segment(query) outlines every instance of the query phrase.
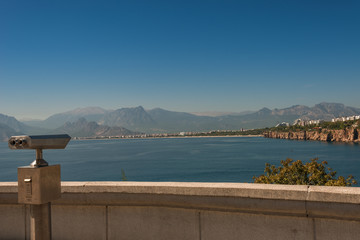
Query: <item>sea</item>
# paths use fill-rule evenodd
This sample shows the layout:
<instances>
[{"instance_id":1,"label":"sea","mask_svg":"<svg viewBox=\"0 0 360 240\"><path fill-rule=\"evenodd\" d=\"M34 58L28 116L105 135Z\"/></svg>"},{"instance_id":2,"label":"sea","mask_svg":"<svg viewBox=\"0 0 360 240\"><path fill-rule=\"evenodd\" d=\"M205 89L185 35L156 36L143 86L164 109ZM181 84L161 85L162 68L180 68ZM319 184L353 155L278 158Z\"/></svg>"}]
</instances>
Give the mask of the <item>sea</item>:
<instances>
[{"instance_id":1,"label":"sea","mask_svg":"<svg viewBox=\"0 0 360 240\"><path fill-rule=\"evenodd\" d=\"M161 138L127 139L87 140L71 140L66 149L58 150L44 150L43 157L50 165L61 164L61 181L122 181L125 175L128 181L183 182L253 182L253 176L258 176L264 173L265 163L279 165L281 160L288 158L305 162L315 158L328 162L328 166L337 171L337 175L347 176L351 174L360 183L360 144L334 143L311 141L303 141L279 139L272 139L260 137L185 137L183 138ZM21 166L28 166L35 158L35 150L10 150L6 142L0 142L0 181L17 181L17 168Z\"/></svg>"}]
</instances>

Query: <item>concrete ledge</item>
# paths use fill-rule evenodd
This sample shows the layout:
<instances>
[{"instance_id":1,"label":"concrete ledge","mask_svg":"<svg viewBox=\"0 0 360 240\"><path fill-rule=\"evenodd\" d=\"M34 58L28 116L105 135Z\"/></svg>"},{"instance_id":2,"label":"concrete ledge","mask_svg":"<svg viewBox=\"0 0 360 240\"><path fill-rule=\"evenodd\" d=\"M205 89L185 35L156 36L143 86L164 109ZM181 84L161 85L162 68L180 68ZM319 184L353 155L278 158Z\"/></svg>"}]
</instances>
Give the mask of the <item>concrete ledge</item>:
<instances>
[{"instance_id":1,"label":"concrete ledge","mask_svg":"<svg viewBox=\"0 0 360 240\"><path fill-rule=\"evenodd\" d=\"M191 196L231 197L284 200L342 203L360 204L360 187L338 187L316 186L294 185L275 185L263 184L241 183L205 183L171 182L61 182L62 193L66 194L95 193L111 193L134 194L174 195ZM17 194L17 182L0 182L0 194Z\"/></svg>"},{"instance_id":2,"label":"concrete ledge","mask_svg":"<svg viewBox=\"0 0 360 240\"><path fill-rule=\"evenodd\" d=\"M317 201L321 202L325 201L327 202L346 203L351 203L360 204L360 187L341 187L321 186L309 186L307 201Z\"/></svg>"},{"instance_id":3,"label":"concrete ledge","mask_svg":"<svg viewBox=\"0 0 360 240\"><path fill-rule=\"evenodd\" d=\"M16 193L17 195L18 187L18 183L16 182L0 182L0 194L7 193Z\"/></svg>"},{"instance_id":4,"label":"concrete ledge","mask_svg":"<svg viewBox=\"0 0 360 240\"><path fill-rule=\"evenodd\" d=\"M216 196L239 197L270 199L299 200L306 200L307 196L308 187L299 185L292 186L284 185L252 184L248 183L214 183L168 182L62 182L62 193L121 193L144 194L159 194L174 195L197 196Z\"/></svg>"}]
</instances>

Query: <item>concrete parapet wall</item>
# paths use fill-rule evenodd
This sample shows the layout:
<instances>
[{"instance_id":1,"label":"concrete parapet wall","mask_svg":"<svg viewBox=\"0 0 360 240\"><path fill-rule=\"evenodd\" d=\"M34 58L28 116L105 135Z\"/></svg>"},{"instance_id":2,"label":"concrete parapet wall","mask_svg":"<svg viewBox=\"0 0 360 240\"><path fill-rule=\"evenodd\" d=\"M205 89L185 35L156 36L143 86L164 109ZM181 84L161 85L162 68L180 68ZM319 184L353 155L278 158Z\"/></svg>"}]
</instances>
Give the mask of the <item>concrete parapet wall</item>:
<instances>
[{"instance_id":1,"label":"concrete parapet wall","mask_svg":"<svg viewBox=\"0 0 360 240\"><path fill-rule=\"evenodd\" d=\"M62 198L52 203L52 213L53 239L154 239L158 240L181 239L197 240L234 239L310 239L317 240L324 239L328 240L337 239L359 239L360 233L360 188L275 185L236 183L177 183L133 182L62 182ZM17 204L17 183L0 183L0 239L29 239L29 224L28 220L29 206Z\"/></svg>"}]
</instances>

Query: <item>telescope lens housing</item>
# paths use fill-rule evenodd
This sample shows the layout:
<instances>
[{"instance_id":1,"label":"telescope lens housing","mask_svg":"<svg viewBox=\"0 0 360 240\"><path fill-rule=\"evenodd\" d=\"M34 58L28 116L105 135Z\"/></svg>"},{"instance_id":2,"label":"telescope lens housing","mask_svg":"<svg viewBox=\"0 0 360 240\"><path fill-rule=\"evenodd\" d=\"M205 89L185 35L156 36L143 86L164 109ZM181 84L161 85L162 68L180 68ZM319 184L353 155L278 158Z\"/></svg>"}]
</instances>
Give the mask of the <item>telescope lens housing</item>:
<instances>
[{"instance_id":1,"label":"telescope lens housing","mask_svg":"<svg viewBox=\"0 0 360 240\"><path fill-rule=\"evenodd\" d=\"M9 139L8 144L9 148L12 149L64 149L70 140L71 138L69 135L65 134L61 134L59 135L35 135L29 136L25 135L21 136L13 136Z\"/></svg>"}]
</instances>

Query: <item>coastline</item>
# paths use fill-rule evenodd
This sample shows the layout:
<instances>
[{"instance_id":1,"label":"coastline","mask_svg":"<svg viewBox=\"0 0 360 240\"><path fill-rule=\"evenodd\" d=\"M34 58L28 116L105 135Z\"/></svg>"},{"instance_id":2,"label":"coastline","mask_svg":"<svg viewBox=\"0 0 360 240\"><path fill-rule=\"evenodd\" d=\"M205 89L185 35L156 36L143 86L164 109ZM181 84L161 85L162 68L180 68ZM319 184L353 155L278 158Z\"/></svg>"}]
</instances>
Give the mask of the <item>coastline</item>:
<instances>
[{"instance_id":1,"label":"coastline","mask_svg":"<svg viewBox=\"0 0 360 240\"><path fill-rule=\"evenodd\" d=\"M173 136L145 137L88 137L90 138L84 137L86 138L78 137L72 138L72 140L113 140L132 139L169 139L180 138L178 139L185 138L220 138L243 137L264 137L264 135L221 135L217 136Z\"/></svg>"},{"instance_id":2,"label":"coastline","mask_svg":"<svg viewBox=\"0 0 360 240\"><path fill-rule=\"evenodd\" d=\"M148 137L151 138L209 138L230 137L230 138L233 137L265 137L262 135L224 135L222 136L181 136L165 137Z\"/></svg>"}]
</instances>

